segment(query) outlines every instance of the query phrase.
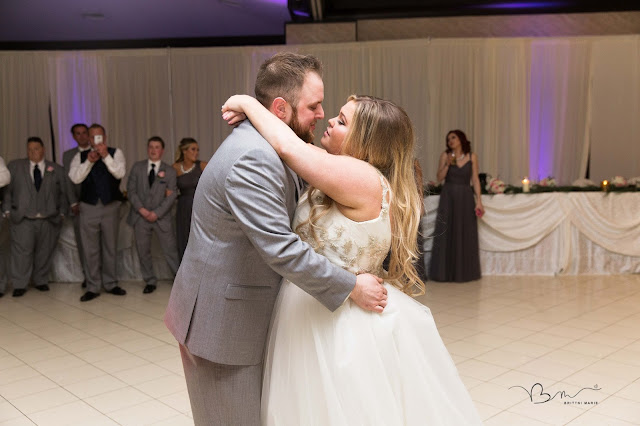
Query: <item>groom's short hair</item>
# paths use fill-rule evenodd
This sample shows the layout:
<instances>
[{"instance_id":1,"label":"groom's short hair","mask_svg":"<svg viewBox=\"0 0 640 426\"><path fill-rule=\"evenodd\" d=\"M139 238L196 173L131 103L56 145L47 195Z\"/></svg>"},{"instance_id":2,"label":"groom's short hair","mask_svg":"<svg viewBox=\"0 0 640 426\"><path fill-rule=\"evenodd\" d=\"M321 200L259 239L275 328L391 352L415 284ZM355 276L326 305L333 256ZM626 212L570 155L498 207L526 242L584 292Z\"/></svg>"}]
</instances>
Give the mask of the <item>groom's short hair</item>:
<instances>
[{"instance_id":1,"label":"groom's short hair","mask_svg":"<svg viewBox=\"0 0 640 426\"><path fill-rule=\"evenodd\" d=\"M264 62L260 67L257 75L255 89L255 95L259 102L267 108L269 108L274 99L278 97L283 97L293 108L297 107L299 93L304 83L307 73L314 72L322 79L322 64L315 56L298 54L290 52L281 52L276 54Z\"/></svg>"}]
</instances>

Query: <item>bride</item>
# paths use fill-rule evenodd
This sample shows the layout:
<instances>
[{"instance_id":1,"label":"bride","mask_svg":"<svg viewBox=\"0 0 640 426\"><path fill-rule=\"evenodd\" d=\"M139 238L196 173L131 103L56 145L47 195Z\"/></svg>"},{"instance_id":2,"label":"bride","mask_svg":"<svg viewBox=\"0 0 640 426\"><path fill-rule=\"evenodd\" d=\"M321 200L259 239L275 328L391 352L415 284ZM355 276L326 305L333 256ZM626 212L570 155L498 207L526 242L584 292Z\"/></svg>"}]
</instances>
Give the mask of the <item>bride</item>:
<instances>
[{"instance_id":1,"label":"bride","mask_svg":"<svg viewBox=\"0 0 640 426\"><path fill-rule=\"evenodd\" d=\"M328 311L312 297L290 282L283 282L275 307L266 353L262 400L262 423L268 425L399 425L464 425L481 424L477 411L439 335L430 310L410 296L424 294L424 286L412 265L417 253L416 236L420 214L421 195L415 189L413 170L414 137L410 120L404 110L388 101L366 96L351 96L335 118L331 118L320 142L325 150L302 142L288 127L250 96L238 95L230 98L223 107L223 117L231 124L246 116L288 165L310 185L299 202L292 229L332 262L354 273L366 272L385 277L389 303L382 314L366 312L348 300L334 312ZM391 257L388 272L382 270L382 263L390 249Z\"/></svg>"}]
</instances>

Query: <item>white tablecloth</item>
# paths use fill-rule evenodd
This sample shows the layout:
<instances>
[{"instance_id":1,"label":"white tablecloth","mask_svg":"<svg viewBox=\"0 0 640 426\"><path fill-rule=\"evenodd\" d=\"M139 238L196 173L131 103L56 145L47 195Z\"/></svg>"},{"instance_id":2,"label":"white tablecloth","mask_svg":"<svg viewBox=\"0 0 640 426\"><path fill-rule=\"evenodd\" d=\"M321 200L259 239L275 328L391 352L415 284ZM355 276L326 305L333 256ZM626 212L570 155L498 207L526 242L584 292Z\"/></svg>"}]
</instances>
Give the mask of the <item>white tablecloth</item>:
<instances>
[{"instance_id":1,"label":"white tablecloth","mask_svg":"<svg viewBox=\"0 0 640 426\"><path fill-rule=\"evenodd\" d=\"M505 195L482 195L486 213L478 223L482 275L504 275L605 274L640 273L640 193L560 192L554 193ZM83 277L75 242L71 220L66 218L54 256L50 280L60 282L82 281ZM121 280L141 280L141 276L132 228L125 223L129 205L123 202L118 239L118 275ZM424 203L427 213L423 219L425 261L428 267L432 242L430 236L433 231L440 196L425 197ZM157 241L154 236L152 251L154 266L158 279L173 279ZM6 222L0 228L0 261L7 260L8 228Z\"/></svg>"},{"instance_id":2,"label":"white tablecloth","mask_svg":"<svg viewBox=\"0 0 640 426\"><path fill-rule=\"evenodd\" d=\"M512 275L597 274L640 273L640 193L556 192L536 194L483 195L482 200L486 210L484 217L478 221L481 266L483 275ZM429 263L432 241L429 236L433 233L438 204L440 196L429 196L424 201L427 213L423 219L423 227L425 238L425 263Z\"/></svg>"}]
</instances>

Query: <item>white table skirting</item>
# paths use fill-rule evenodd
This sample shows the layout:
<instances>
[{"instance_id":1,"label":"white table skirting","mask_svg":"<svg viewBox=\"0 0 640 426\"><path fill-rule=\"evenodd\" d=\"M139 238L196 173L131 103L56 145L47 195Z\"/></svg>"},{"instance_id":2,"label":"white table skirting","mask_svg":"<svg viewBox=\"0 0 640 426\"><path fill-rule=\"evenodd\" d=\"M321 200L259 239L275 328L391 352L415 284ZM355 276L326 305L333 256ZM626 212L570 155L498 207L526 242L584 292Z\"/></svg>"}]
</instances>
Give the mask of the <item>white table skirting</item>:
<instances>
[{"instance_id":1,"label":"white table skirting","mask_svg":"<svg viewBox=\"0 0 640 426\"><path fill-rule=\"evenodd\" d=\"M629 273L640 273L640 193L558 192L556 193L500 195L482 195L486 213L478 222L481 267L483 275L525 275L584 274L595 275ZM71 220L66 218L54 256L50 280L58 282L82 281L83 278ZM118 240L118 275L120 280L142 280L132 227L125 223L129 204L122 203ZM430 236L433 231L440 196L431 196L423 199L427 213L423 219L425 262L428 269L432 243ZM154 236L152 250L154 266L158 279L173 279L157 241ZM5 219L0 231L0 261L8 261L8 227Z\"/></svg>"},{"instance_id":2,"label":"white table skirting","mask_svg":"<svg viewBox=\"0 0 640 426\"><path fill-rule=\"evenodd\" d=\"M482 199L487 213L478 222L481 267L483 275L525 275L584 274L595 275L629 273L640 273L640 193L554 192L537 194L511 194L483 195ZM431 252L432 240L429 236L433 233L438 204L440 196L429 196L424 201L427 213L423 219L423 231L425 235L425 262L428 266Z\"/></svg>"}]
</instances>

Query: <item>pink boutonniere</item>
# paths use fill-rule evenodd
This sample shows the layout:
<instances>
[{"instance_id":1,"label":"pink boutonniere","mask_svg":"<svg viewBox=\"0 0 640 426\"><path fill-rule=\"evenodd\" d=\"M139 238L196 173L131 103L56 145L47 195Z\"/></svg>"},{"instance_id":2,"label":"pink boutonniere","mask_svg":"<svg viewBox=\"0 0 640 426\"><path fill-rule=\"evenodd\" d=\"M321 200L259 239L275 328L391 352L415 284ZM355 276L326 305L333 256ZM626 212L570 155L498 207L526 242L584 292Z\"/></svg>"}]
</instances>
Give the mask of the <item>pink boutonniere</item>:
<instances>
[{"instance_id":1,"label":"pink boutonniere","mask_svg":"<svg viewBox=\"0 0 640 426\"><path fill-rule=\"evenodd\" d=\"M157 175L160 178L164 178L165 176L165 172L163 171L159 171Z\"/></svg>"},{"instance_id":2,"label":"pink boutonniere","mask_svg":"<svg viewBox=\"0 0 640 426\"><path fill-rule=\"evenodd\" d=\"M46 169L47 172L52 172L54 171L54 167L52 166L48 166Z\"/></svg>"}]
</instances>

